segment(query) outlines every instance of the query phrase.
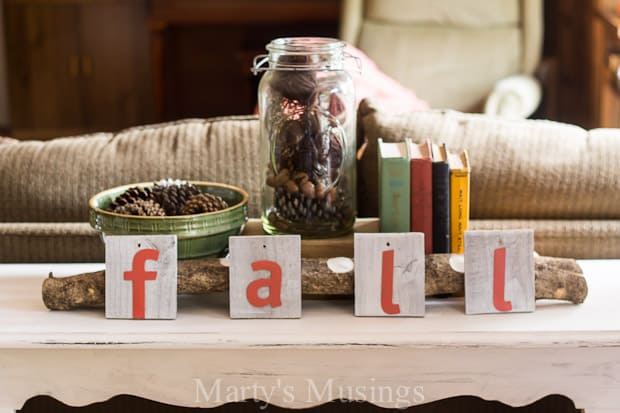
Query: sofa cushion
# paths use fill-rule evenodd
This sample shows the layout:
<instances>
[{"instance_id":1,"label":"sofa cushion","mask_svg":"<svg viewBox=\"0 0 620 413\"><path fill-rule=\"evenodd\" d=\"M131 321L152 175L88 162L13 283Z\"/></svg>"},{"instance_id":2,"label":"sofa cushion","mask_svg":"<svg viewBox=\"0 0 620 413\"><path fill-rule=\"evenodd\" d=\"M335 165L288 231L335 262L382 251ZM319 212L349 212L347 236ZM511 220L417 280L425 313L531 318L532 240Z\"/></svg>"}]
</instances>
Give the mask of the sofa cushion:
<instances>
[{"instance_id":1,"label":"sofa cushion","mask_svg":"<svg viewBox=\"0 0 620 413\"><path fill-rule=\"evenodd\" d=\"M42 262L105 262L105 249L99 233L87 223L0 223L0 262L7 263Z\"/></svg>"},{"instance_id":2,"label":"sofa cushion","mask_svg":"<svg viewBox=\"0 0 620 413\"><path fill-rule=\"evenodd\" d=\"M0 223L0 262L103 262L105 258L104 245L98 233L85 223ZM598 220L471 220L471 229L514 229L531 228L535 230L535 249L540 255L577 258L617 258L620 251L620 221Z\"/></svg>"},{"instance_id":3,"label":"sofa cushion","mask_svg":"<svg viewBox=\"0 0 620 413\"><path fill-rule=\"evenodd\" d=\"M359 164L359 209L361 217L378 215L377 196L377 136L389 141L397 141L407 136L418 142L427 138L436 143L445 142L450 150L468 149L472 168L471 183L471 217L487 219L511 218L530 219L620 219L620 168L616 168L620 157L620 130L595 130L590 133L576 126L547 121L533 120L511 121L451 111L433 111L392 114L383 113L367 101L362 101L358 114L358 143L367 138L367 150Z\"/></svg>"},{"instance_id":4,"label":"sofa cushion","mask_svg":"<svg viewBox=\"0 0 620 413\"><path fill-rule=\"evenodd\" d=\"M28 141L0 147L0 222L83 222L88 220L88 199L98 192L111 187L136 182L148 182L170 177L182 179L212 181L240 186L250 194L249 210L250 216L259 216L260 175L258 161L258 118L246 116L201 120L195 119L128 129L115 134L105 133L45 141Z\"/></svg>"},{"instance_id":5,"label":"sofa cushion","mask_svg":"<svg viewBox=\"0 0 620 413\"><path fill-rule=\"evenodd\" d=\"M545 256L564 257L580 259L601 259L618 258L620 254L620 220L519 220L503 219L499 220L472 220L469 227L473 230L507 230L528 228L534 230L535 243L534 247L536 252Z\"/></svg>"}]
</instances>

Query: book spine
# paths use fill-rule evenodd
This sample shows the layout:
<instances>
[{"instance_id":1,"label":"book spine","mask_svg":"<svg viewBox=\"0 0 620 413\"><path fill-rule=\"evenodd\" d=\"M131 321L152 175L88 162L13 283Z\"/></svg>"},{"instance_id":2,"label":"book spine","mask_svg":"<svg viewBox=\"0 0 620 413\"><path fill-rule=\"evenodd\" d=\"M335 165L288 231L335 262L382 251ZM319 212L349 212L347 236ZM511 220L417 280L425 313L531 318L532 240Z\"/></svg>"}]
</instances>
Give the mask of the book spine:
<instances>
[{"instance_id":1,"label":"book spine","mask_svg":"<svg viewBox=\"0 0 620 413\"><path fill-rule=\"evenodd\" d=\"M450 220L451 228L450 232L451 242L451 253L464 254L464 232L468 229L469 223L469 215L470 195L469 191L470 183L470 173L466 170L452 170L450 174L450 203L451 207Z\"/></svg>"},{"instance_id":2,"label":"book spine","mask_svg":"<svg viewBox=\"0 0 620 413\"><path fill-rule=\"evenodd\" d=\"M432 254L433 238L433 232L432 183L432 163L430 159L411 159L411 232L422 232L424 235L425 254Z\"/></svg>"},{"instance_id":3,"label":"book spine","mask_svg":"<svg viewBox=\"0 0 620 413\"><path fill-rule=\"evenodd\" d=\"M409 232L410 226L410 173L409 160L405 158L385 158L380 160L380 220L381 232Z\"/></svg>"},{"instance_id":4,"label":"book spine","mask_svg":"<svg viewBox=\"0 0 620 413\"><path fill-rule=\"evenodd\" d=\"M432 166L432 191L433 213L433 253L450 253L450 175L449 164L446 162L434 162Z\"/></svg>"}]
</instances>

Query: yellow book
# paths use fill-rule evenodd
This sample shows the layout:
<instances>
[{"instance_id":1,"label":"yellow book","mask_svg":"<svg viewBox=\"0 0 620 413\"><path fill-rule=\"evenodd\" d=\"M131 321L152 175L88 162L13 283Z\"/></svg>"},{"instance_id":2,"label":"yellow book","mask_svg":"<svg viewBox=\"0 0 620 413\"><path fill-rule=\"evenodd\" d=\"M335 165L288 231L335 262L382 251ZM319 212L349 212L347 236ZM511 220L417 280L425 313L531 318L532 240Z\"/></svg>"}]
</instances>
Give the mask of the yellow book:
<instances>
[{"instance_id":1,"label":"yellow book","mask_svg":"<svg viewBox=\"0 0 620 413\"><path fill-rule=\"evenodd\" d=\"M468 228L469 224L470 206L470 168L467 151L463 150L460 154L448 154L450 170L450 225L451 253L460 254L464 254L464 233Z\"/></svg>"}]
</instances>

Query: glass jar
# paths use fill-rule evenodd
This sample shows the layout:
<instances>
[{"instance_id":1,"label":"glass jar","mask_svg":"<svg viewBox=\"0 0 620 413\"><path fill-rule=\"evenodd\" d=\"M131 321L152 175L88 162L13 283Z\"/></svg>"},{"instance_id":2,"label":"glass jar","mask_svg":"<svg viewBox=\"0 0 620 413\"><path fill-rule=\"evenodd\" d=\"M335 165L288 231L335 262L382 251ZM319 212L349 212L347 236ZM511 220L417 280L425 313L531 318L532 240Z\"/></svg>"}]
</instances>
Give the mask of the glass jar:
<instances>
[{"instance_id":1,"label":"glass jar","mask_svg":"<svg viewBox=\"0 0 620 413\"><path fill-rule=\"evenodd\" d=\"M253 73L265 72L258 87L258 105L260 121L261 163L265 168L261 203L263 229L270 234L300 234L305 237L321 238L342 235L352 229L356 213L355 188L355 124L355 98L352 78L345 69L344 43L336 39L301 37L274 39L266 47L270 54L255 57Z\"/></svg>"}]
</instances>

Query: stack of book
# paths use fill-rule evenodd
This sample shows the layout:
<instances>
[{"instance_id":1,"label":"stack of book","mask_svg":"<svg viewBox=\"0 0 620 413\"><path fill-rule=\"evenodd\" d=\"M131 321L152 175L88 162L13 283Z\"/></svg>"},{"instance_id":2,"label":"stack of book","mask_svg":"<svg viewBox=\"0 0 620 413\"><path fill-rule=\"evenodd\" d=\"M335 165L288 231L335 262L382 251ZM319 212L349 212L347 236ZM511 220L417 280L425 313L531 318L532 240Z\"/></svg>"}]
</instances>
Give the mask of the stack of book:
<instances>
[{"instance_id":1,"label":"stack of book","mask_svg":"<svg viewBox=\"0 0 620 413\"><path fill-rule=\"evenodd\" d=\"M462 254L464 250L464 232L468 229L470 196L470 168L466 151L456 154L447 152L445 145L432 144L428 141L416 145L409 138L399 142L384 142L380 137L378 141L379 173L379 212L382 232L422 232L425 236L425 253L455 253Z\"/></svg>"}]
</instances>

